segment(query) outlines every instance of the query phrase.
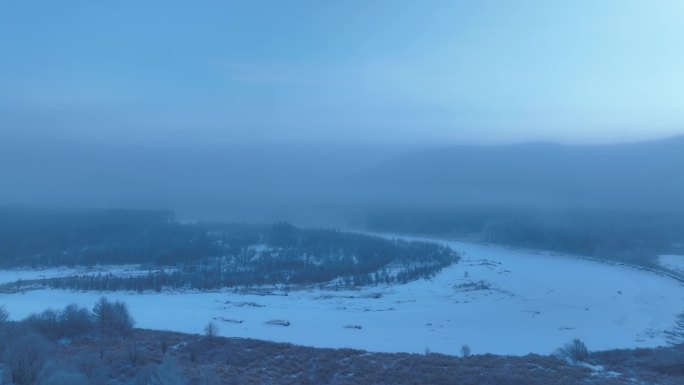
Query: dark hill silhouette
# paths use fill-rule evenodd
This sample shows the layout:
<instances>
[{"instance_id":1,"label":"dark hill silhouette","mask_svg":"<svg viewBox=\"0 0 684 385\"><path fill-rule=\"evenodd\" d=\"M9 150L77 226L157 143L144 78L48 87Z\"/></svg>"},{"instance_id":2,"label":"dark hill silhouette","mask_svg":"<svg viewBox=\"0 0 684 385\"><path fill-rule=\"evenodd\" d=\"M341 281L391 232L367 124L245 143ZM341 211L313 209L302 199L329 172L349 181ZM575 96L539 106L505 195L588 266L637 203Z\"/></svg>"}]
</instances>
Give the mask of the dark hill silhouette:
<instances>
[{"instance_id":1,"label":"dark hill silhouette","mask_svg":"<svg viewBox=\"0 0 684 385\"><path fill-rule=\"evenodd\" d=\"M374 170L372 178L377 184L396 191L403 191L406 199L441 205L457 205L463 203L497 204L518 203L546 206L631 209L635 210L684 211L684 136L670 139L637 143L606 145L564 145L545 143L534 143L500 146L456 146L425 150L400 157Z\"/></svg>"}]
</instances>

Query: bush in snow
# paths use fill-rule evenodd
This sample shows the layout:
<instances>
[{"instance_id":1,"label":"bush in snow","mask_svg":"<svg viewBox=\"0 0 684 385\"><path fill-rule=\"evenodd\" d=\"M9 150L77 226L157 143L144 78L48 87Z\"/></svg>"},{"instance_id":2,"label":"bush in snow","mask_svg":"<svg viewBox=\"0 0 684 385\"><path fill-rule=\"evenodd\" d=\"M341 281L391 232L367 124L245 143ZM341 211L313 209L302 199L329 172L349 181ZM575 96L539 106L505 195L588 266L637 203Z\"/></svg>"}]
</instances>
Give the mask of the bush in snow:
<instances>
[{"instance_id":1,"label":"bush in snow","mask_svg":"<svg viewBox=\"0 0 684 385\"><path fill-rule=\"evenodd\" d=\"M559 349L559 355L577 362L585 362L590 358L590 353L587 347L582 341L578 339L574 339L573 341L565 345Z\"/></svg>"},{"instance_id":2,"label":"bush in snow","mask_svg":"<svg viewBox=\"0 0 684 385\"><path fill-rule=\"evenodd\" d=\"M74 304L70 304L61 310L48 309L42 312L32 314L24 320L25 324L49 338L55 340L62 339L66 340L87 334L91 331L93 324L89 310L78 306Z\"/></svg>"}]
</instances>

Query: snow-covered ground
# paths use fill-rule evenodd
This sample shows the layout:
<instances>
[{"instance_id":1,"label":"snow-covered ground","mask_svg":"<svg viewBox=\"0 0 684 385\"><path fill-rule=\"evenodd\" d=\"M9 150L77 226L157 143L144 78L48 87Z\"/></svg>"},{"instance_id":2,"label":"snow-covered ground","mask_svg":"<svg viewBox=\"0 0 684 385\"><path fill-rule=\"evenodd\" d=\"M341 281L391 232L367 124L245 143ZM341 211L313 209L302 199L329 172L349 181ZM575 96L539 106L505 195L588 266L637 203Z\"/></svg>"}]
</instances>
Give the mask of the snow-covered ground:
<instances>
[{"instance_id":1,"label":"snow-covered ground","mask_svg":"<svg viewBox=\"0 0 684 385\"><path fill-rule=\"evenodd\" d=\"M0 284L15 282L19 280L28 280L84 275L112 274L118 276L129 276L141 274L146 274L151 270L145 269L137 264L130 264L126 265L103 265L83 267L64 267L44 269L29 269L25 268L6 270L0 270ZM170 271L172 268L156 268L152 271L163 270Z\"/></svg>"},{"instance_id":2,"label":"snow-covered ground","mask_svg":"<svg viewBox=\"0 0 684 385\"><path fill-rule=\"evenodd\" d=\"M662 255L658 257L658 264L665 268L670 270L681 275L684 275L684 255Z\"/></svg>"},{"instance_id":3,"label":"snow-covered ground","mask_svg":"<svg viewBox=\"0 0 684 385\"><path fill-rule=\"evenodd\" d=\"M321 347L349 347L373 351L422 353L426 350L457 355L461 345L468 344L474 353L522 354L533 353L547 354L574 338L580 338L593 350L614 348L647 347L667 344L664 331L674 327L676 313L684 312L684 287L676 280L652 272L569 257L457 242L441 241L466 254L461 262L444 270L432 280L422 280L403 285L367 288L359 291L293 291L287 296L242 295L231 293L156 293L152 294L108 293L108 298L126 301L139 327L201 333L206 324L213 319L224 336L247 337ZM0 294L0 304L4 304L14 320L49 307L61 307L73 302L90 307L103 293L40 290L17 294ZM271 320L290 321L289 327L265 323Z\"/></svg>"}]
</instances>

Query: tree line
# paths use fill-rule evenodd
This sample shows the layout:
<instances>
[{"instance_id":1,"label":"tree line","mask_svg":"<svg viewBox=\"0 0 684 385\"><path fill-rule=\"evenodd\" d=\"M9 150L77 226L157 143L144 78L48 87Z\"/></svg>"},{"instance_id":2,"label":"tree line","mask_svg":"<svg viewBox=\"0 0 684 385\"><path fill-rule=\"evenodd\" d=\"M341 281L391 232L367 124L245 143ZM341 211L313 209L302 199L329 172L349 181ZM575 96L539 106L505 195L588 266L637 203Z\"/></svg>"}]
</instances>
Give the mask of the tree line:
<instances>
[{"instance_id":1,"label":"tree line","mask_svg":"<svg viewBox=\"0 0 684 385\"><path fill-rule=\"evenodd\" d=\"M402 283L418 279L431 277L442 269L459 260L459 254L445 246L427 242L410 242L331 230L315 229L301 229L287 223L279 223L272 226L262 239L267 247L257 248L252 245L237 250L231 255L227 249L222 256L179 265L177 269L152 271L142 275L124 276L108 274L71 276L46 279L40 282L52 288L107 291L124 290L141 291L145 290L182 289L186 288L204 290L241 286L254 286L274 284L294 285L323 283L334 281L339 285L350 286Z\"/></svg>"},{"instance_id":2,"label":"tree line","mask_svg":"<svg viewBox=\"0 0 684 385\"><path fill-rule=\"evenodd\" d=\"M447 247L425 242L408 242L330 229L303 229L286 222L270 224L208 223L178 223L172 212L139 210L51 210L0 208L0 267L114 264L132 263L173 268L166 270L150 270L148 274L133 276L107 274L77 276L49 279L40 282L54 288L93 290L160 290L170 288L216 289L226 287L274 284L311 284L336 280L345 285L368 285L404 282L433 275L445 267L459 260L459 255ZM36 283L32 281L14 284L19 286Z\"/></svg>"},{"instance_id":3,"label":"tree line","mask_svg":"<svg viewBox=\"0 0 684 385\"><path fill-rule=\"evenodd\" d=\"M468 208L444 210L429 210L386 208L376 208L367 212L366 225L370 230L414 234L460 237L504 245L574 254L630 263L653 267L656 255L670 253L684 253L684 216L673 213L615 211L603 210L517 209L511 208L492 207L488 208Z\"/></svg>"},{"instance_id":4,"label":"tree line","mask_svg":"<svg viewBox=\"0 0 684 385\"><path fill-rule=\"evenodd\" d=\"M68 305L62 309L47 309L39 313L32 314L20 322L10 323L7 319L7 311L0 307L0 338L3 342L0 346L3 360L0 369L0 383L22 385L45 384L54 385L65 384L76 385L92 383L82 372L68 370L61 362L50 359L55 356L56 345L68 346L77 340L90 340L97 341L100 348L100 360L104 359L109 346L120 340L128 338L133 331L134 321L124 303L119 301L112 302L103 296L94 306L92 310L73 304Z\"/></svg>"},{"instance_id":5,"label":"tree line","mask_svg":"<svg viewBox=\"0 0 684 385\"><path fill-rule=\"evenodd\" d=\"M181 223L175 220L174 212L161 210L118 210L112 209L84 210L34 209L0 206L0 267L36 267L139 263L144 264L170 264L197 260L202 258L220 255L226 250L230 253L252 244L258 243L268 229L269 225L259 225L220 223Z\"/></svg>"}]
</instances>

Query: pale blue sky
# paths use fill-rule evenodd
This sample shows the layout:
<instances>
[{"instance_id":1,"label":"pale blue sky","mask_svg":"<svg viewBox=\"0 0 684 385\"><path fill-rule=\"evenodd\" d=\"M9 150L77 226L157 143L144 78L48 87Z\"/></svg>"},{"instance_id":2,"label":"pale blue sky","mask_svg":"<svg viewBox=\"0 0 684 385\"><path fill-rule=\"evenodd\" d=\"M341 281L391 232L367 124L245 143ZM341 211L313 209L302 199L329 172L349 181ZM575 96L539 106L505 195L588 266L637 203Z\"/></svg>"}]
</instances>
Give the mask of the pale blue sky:
<instances>
[{"instance_id":1,"label":"pale blue sky","mask_svg":"<svg viewBox=\"0 0 684 385\"><path fill-rule=\"evenodd\" d=\"M4 0L0 2L0 131L42 131L106 141L133 141L166 138L236 142L282 141L401 142L513 142L540 140L579 143L630 141L684 134L684 2L678 0L468 1L259 1L65 1Z\"/></svg>"}]
</instances>

